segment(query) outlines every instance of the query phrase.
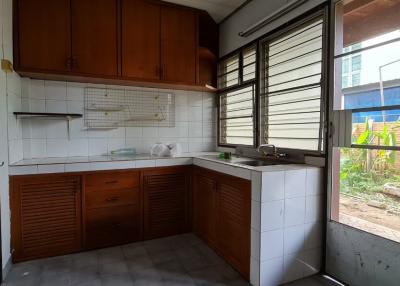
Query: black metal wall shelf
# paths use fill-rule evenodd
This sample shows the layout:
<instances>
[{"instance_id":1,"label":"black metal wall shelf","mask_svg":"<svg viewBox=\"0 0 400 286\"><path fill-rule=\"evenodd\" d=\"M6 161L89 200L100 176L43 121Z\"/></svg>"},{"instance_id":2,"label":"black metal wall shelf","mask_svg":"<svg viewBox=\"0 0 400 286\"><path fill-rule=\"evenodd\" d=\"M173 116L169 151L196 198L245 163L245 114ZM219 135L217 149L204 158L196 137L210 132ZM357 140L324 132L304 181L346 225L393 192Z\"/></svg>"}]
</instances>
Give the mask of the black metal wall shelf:
<instances>
[{"instance_id":1,"label":"black metal wall shelf","mask_svg":"<svg viewBox=\"0 0 400 286\"><path fill-rule=\"evenodd\" d=\"M57 119L61 119L70 120L76 118L80 118L84 115L80 114L72 113L51 113L31 112L14 112L14 115L18 118L24 119L33 118L40 118Z\"/></svg>"}]
</instances>

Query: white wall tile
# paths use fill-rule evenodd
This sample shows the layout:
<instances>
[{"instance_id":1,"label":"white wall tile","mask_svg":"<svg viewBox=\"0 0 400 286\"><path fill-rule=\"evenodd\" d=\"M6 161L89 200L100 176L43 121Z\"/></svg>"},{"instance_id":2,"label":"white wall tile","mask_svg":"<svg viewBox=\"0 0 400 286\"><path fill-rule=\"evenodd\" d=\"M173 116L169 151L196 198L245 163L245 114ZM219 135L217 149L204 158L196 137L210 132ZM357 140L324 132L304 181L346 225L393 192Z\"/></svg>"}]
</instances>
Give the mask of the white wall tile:
<instances>
[{"instance_id":1,"label":"white wall tile","mask_svg":"<svg viewBox=\"0 0 400 286\"><path fill-rule=\"evenodd\" d=\"M188 121L193 122L198 122L202 121L202 107L191 107L189 108Z\"/></svg>"},{"instance_id":2,"label":"white wall tile","mask_svg":"<svg viewBox=\"0 0 400 286\"><path fill-rule=\"evenodd\" d=\"M29 102L29 110L25 110L27 111L34 112L46 112L46 103L44 99L30 99Z\"/></svg>"},{"instance_id":3,"label":"white wall tile","mask_svg":"<svg viewBox=\"0 0 400 286\"><path fill-rule=\"evenodd\" d=\"M66 150L67 154L80 156L89 155L100 155L105 154L111 150L131 146L136 148L138 153L149 153L151 146L157 142L169 143L174 142L181 142L182 152L214 151L216 147L216 136L215 109L216 103L215 94L209 93L175 90L167 90L175 94L176 106L176 122L175 127L168 128L148 127L125 127L113 129L86 130L83 118L72 120L70 126L70 138L71 142L58 140L60 150ZM84 113L84 90L86 86L101 87L105 85L54 81L33 80L24 78L22 91L25 110L40 112L53 112L62 113L66 112L77 113ZM24 138L41 140L50 139L67 139L67 129L61 126L65 123L52 120L41 121L36 124L31 122L30 126L25 126ZM42 149L34 147L39 152L32 152L37 156L47 157L51 155L60 156L62 152L56 152L53 142L47 142L49 146ZM20 97L15 96L9 106L17 106L22 104ZM22 128L14 137L22 139ZM79 152L75 150L79 143L82 148ZM158 89L141 88L147 91L151 90L158 91ZM137 87L121 87L123 88L140 89ZM27 157L32 155L27 153L30 148L26 147ZM122 88L119 86L110 86L110 88ZM27 140L24 145L29 145ZM88 138L91 140L83 140Z\"/></svg>"},{"instance_id":4,"label":"white wall tile","mask_svg":"<svg viewBox=\"0 0 400 286\"><path fill-rule=\"evenodd\" d=\"M268 202L276 200L280 200L284 198L284 185L285 187L284 172L282 171L278 172L266 172L262 174L262 181L261 198L262 202Z\"/></svg>"},{"instance_id":5,"label":"white wall tile","mask_svg":"<svg viewBox=\"0 0 400 286\"><path fill-rule=\"evenodd\" d=\"M88 139L72 139L68 141L68 156L74 157L75 156L87 156L89 148L89 144Z\"/></svg>"},{"instance_id":6,"label":"white wall tile","mask_svg":"<svg viewBox=\"0 0 400 286\"><path fill-rule=\"evenodd\" d=\"M260 274L260 285L265 286L275 286L280 285L283 279L283 271L284 267L283 262L283 257L280 257L272 259L262 262L261 261Z\"/></svg>"},{"instance_id":7,"label":"white wall tile","mask_svg":"<svg viewBox=\"0 0 400 286\"><path fill-rule=\"evenodd\" d=\"M306 213L305 222L310 223L308 222L313 222L322 220L324 218L323 213L323 196L307 196L306 199Z\"/></svg>"},{"instance_id":8,"label":"white wall tile","mask_svg":"<svg viewBox=\"0 0 400 286\"><path fill-rule=\"evenodd\" d=\"M47 100L47 98L45 102L46 106L46 112L55 113L67 113L67 102L62 100Z\"/></svg>"},{"instance_id":9,"label":"white wall tile","mask_svg":"<svg viewBox=\"0 0 400 286\"><path fill-rule=\"evenodd\" d=\"M31 158L40 158L47 157L47 148L46 139L31 139L31 149L30 147L31 153Z\"/></svg>"},{"instance_id":10,"label":"white wall tile","mask_svg":"<svg viewBox=\"0 0 400 286\"><path fill-rule=\"evenodd\" d=\"M284 255L298 253L303 250L304 246L304 226L303 224L295 226L291 227L289 227L284 229Z\"/></svg>"},{"instance_id":11,"label":"white wall tile","mask_svg":"<svg viewBox=\"0 0 400 286\"><path fill-rule=\"evenodd\" d=\"M302 224L305 222L305 197L299 197L301 198L297 198L285 199L285 214L284 223L285 227L293 226L297 225Z\"/></svg>"},{"instance_id":12,"label":"white wall tile","mask_svg":"<svg viewBox=\"0 0 400 286\"><path fill-rule=\"evenodd\" d=\"M44 81L42 80L31 80L30 83L30 96L28 96L32 99L44 99L46 98L45 93Z\"/></svg>"},{"instance_id":13,"label":"white wall tile","mask_svg":"<svg viewBox=\"0 0 400 286\"><path fill-rule=\"evenodd\" d=\"M295 170L285 171L285 198L303 197L305 196L306 182L306 171L305 169L301 169L299 170Z\"/></svg>"},{"instance_id":14,"label":"white wall tile","mask_svg":"<svg viewBox=\"0 0 400 286\"><path fill-rule=\"evenodd\" d=\"M141 127L126 127L126 137L129 138L141 138L143 135L143 128Z\"/></svg>"},{"instance_id":15,"label":"white wall tile","mask_svg":"<svg viewBox=\"0 0 400 286\"><path fill-rule=\"evenodd\" d=\"M306 194L309 195L320 195L322 194L323 186L323 169L321 168L307 168L306 189Z\"/></svg>"},{"instance_id":16,"label":"white wall tile","mask_svg":"<svg viewBox=\"0 0 400 286\"><path fill-rule=\"evenodd\" d=\"M252 228L251 231L251 257L256 258L256 260L260 260L260 254L261 246L260 242L261 238L261 233L258 231Z\"/></svg>"},{"instance_id":17,"label":"white wall tile","mask_svg":"<svg viewBox=\"0 0 400 286\"><path fill-rule=\"evenodd\" d=\"M284 200L279 200L281 201L275 201L271 202L261 203L261 231L267 231L279 229L283 227L284 221Z\"/></svg>"},{"instance_id":18,"label":"white wall tile","mask_svg":"<svg viewBox=\"0 0 400 286\"><path fill-rule=\"evenodd\" d=\"M68 155L68 148L64 148L62 147L67 146L68 142L68 140L66 139L47 139L46 143L47 157L67 157Z\"/></svg>"},{"instance_id":19,"label":"white wall tile","mask_svg":"<svg viewBox=\"0 0 400 286\"><path fill-rule=\"evenodd\" d=\"M67 86L66 82L50 81L45 81L44 85L45 91L45 96L46 100L50 100L65 101L67 96Z\"/></svg>"},{"instance_id":20,"label":"white wall tile","mask_svg":"<svg viewBox=\"0 0 400 286\"><path fill-rule=\"evenodd\" d=\"M260 232L261 230L261 203L257 201L252 200L251 203L251 227L256 230Z\"/></svg>"},{"instance_id":21,"label":"white wall tile","mask_svg":"<svg viewBox=\"0 0 400 286\"><path fill-rule=\"evenodd\" d=\"M103 155L108 153L108 139L106 138L89 138L89 156Z\"/></svg>"},{"instance_id":22,"label":"white wall tile","mask_svg":"<svg viewBox=\"0 0 400 286\"><path fill-rule=\"evenodd\" d=\"M260 258L261 262L274 258L281 257L283 256L283 240L284 234L283 229L279 229L277 230L269 231L261 233L261 251Z\"/></svg>"}]
</instances>

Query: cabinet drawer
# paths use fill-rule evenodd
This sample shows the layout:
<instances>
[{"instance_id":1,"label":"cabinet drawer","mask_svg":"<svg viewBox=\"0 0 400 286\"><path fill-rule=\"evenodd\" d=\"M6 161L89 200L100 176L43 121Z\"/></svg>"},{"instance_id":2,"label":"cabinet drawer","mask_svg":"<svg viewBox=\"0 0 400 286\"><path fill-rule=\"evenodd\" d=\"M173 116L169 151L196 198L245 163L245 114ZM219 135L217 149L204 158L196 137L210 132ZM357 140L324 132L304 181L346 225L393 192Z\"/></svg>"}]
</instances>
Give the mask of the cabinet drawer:
<instances>
[{"instance_id":1,"label":"cabinet drawer","mask_svg":"<svg viewBox=\"0 0 400 286\"><path fill-rule=\"evenodd\" d=\"M86 208L91 208L106 207L133 204L139 204L139 187L129 189L107 190L101 190L94 192L86 192L85 197L85 204Z\"/></svg>"},{"instance_id":2,"label":"cabinet drawer","mask_svg":"<svg viewBox=\"0 0 400 286\"><path fill-rule=\"evenodd\" d=\"M121 206L105 208L93 209L87 210L86 215L86 248L94 248L112 245L127 243L140 240L141 236L141 221L139 209L139 205L131 205L129 206Z\"/></svg>"},{"instance_id":3,"label":"cabinet drawer","mask_svg":"<svg viewBox=\"0 0 400 286\"><path fill-rule=\"evenodd\" d=\"M106 190L129 189L139 187L140 183L140 179L139 172L128 172L113 172L90 174L86 175L85 188L87 192L94 192Z\"/></svg>"}]
</instances>

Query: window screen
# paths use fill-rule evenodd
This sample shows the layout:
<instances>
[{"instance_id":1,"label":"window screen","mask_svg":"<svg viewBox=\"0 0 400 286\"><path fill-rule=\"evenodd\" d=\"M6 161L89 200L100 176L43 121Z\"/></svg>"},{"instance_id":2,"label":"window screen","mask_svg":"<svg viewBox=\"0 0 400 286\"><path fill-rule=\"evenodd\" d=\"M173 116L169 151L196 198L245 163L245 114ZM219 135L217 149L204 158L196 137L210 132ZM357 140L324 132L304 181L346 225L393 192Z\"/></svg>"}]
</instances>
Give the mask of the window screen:
<instances>
[{"instance_id":1,"label":"window screen","mask_svg":"<svg viewBox=\"0 0 400 286\"><path fill-rule=\"evenodd\" d=\"M254 145L254 116L253 112L254 108L255 88L254 84L229 92L225 92L220 95L220 143L227 145Z\"/></svg>"},{"instance_id":2,"label":"window screen","mask_svg":"<svg viewBox=\"0 0 400 286\"><path fill-rule=\"evenodd\" d=\"M219 144L228 146L245 145L255 146L255 122L254 118L256 87L256 73L257 51L256 46L250 46L223 60L219 63L218 72L218 87L220 91L219 98Z\"/></svg>"},{"instance_id":3,"label":"window screen","mask_svg":"<svg viewBox=\"0 0 400 286\"><path fill-rule=\"evenodd\" d=\"M285 148L318 151L322 151L322 133L321 129L322 113L322 99L321 94L323 30L323 19L319 18L263 43L263 59L264 63L263 80L263 90L261 94L261 143L273 144L278 147Z\"/></svg>"}]
</instances>

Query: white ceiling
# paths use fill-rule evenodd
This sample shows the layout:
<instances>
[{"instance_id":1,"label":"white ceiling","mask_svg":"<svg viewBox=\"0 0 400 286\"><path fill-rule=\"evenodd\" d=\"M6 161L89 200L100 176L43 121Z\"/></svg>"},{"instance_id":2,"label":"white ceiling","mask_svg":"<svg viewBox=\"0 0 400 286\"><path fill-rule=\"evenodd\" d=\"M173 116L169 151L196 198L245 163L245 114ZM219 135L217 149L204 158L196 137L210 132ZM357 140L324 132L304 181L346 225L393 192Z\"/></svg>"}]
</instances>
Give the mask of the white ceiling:
<instances>
[{"instance_id":1,"label":"white ceiling","mask_svg":"<svg viewBox=\"0 0 400 286\"><path fill-rule=\"evenodd\" d=\"M247 0L164 0L164 1L191 7L200 9L205 10L211 15L216 22L219 22L227 16Z\"/></svg>"}]
</instances>

